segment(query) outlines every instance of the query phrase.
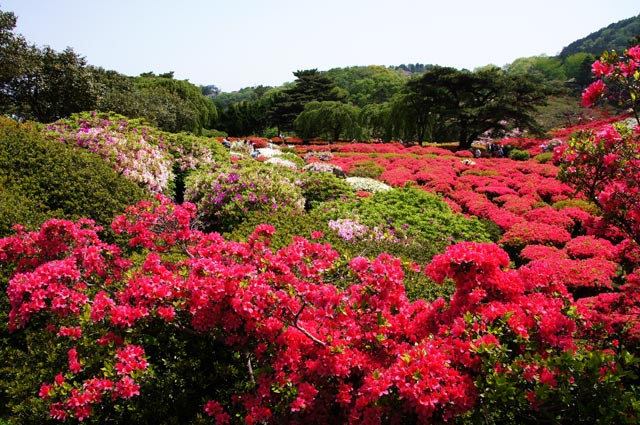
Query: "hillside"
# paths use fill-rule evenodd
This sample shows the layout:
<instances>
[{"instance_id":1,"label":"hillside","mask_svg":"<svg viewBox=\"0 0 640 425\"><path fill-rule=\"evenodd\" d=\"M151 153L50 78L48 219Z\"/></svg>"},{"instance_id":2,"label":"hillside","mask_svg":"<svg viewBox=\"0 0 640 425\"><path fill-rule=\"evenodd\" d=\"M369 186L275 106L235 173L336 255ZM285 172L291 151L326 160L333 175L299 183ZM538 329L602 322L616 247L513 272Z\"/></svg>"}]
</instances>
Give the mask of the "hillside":
<instances>
[{"instance_id":1,"label":"hillside","mask_svg":"<svg viewBox=\"0 0 640 425\"><path fill-rule=\"evenodd\" d=\"M640 37L640 15L619 21L590 34L583 38L575 41L564 48L560 53L559 57L564 58L577 53L589 53L599 57L603 51L610 50L614 50L621 52L628 47L634 38L637 42Z\"/></svg>"}]
</instances>

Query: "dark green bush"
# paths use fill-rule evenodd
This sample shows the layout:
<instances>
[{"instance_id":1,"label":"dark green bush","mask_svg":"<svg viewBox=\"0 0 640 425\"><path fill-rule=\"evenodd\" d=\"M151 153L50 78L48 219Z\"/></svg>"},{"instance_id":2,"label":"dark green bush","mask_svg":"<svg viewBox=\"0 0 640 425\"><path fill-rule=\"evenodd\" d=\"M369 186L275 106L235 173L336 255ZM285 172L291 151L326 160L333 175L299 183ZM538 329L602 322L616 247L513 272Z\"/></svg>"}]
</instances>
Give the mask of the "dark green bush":
<instances>
[{"instance_id":1,"label":"dark green bush","mask_svg":"<svg viewBox=\"0 0 640 425\"><path fill-rule=\"evenodd\" d=\"M517 161L525 161L530 159L530 155L529 152L517 149L514 149L509 152L509 158L510 158Z\"/></svg>"},{"instance_id":2,"label":"dark green bush","mask_svg":"<svg viewBox=\"0 0 640 425\"><path fill-rule=\"evenodd\" d=\"M124 211L125 206L136 203L145 196L145 192L137 185L114 172L106 162L97 155L81 150L76 150L63 143L44 141L33 125L19 123L7 118L0 118L0 200L0 236L5 236L15 220L31 229L35 229L50 216L75 220L84 217L92 219L105 228L105 235L110 234L110 224L114 217Z\"/></svg>"},{"instance_id":3,"label":"dark green bush","mask_svg":"<svg viewBox=\"0 0 640 425\"><path fill-rule=\"evenodd\" d=\"M333 200L342 200L355 197L355 193L351 186L345 180L340 178L329 172L305 172L301 174L299 185L302 190L305 201L305 209L309 210L326 201Z\"/></svg>"}]
</instances>

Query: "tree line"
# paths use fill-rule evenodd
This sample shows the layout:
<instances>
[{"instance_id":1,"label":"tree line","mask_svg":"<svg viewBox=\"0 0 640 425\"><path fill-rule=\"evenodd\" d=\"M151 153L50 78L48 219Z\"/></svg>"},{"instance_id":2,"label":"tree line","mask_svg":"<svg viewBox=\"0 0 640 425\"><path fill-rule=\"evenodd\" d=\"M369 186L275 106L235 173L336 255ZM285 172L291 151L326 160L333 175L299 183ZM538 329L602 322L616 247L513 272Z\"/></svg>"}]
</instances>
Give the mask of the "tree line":
<instances>
[{"instance_id":1,"label":"tree line","mask_svg":"<svg viewBox=\"0 0 640 425\"><path fill-rule=\"evenodd\" d=\"M110 111L131 117L143 118L153 125L170 132L186 131L201 134L204 129L213 129L218 118L217 110L211 99L203 95L201 88L188 82L174 79L172 72L161 74L145 73L137 77L131 77L109 70L87 64L86 59L69 48L60 53L49 47L39 47L29 43L25 38L14 32L17 19L13 13L0 11L0 113L20 119L49 123L77 112L91 110Z\"/></svg>"},{"instance_id":2,"label":"tree line","mask_svg":"<svg viewBox=\"0 0 640 425\"><path fill-rule=\"evenodd\" d=\"M578 93L591 82L590 65L594 59L590 54L582 52L562 58L542 56L519 59L503 67L491 65L471 71L419 63L395 67L361 66L333 69L323 72L314 69L294 71L295 81L276 87L258 86L223 94L215 85L197 86L185 80L176 80L172 72L157 74L150 72L133 77L90 65L70 47L59 53L49 47L36 47L14 32L17 18L12 12L0 12L0 113L24 120L51 122L77 112L90 110L111 111L133 118L143 118L156 127L169 132L185 131L203 135L263 136L294 135L306 140L318 137L331 140L403 140L421 143L459 141L463 149L481 135L500 136L513 129L526 130L534 134L542 129L535 119L537 109L545 104L551 94Z\"/></svg>"}]
</instances>

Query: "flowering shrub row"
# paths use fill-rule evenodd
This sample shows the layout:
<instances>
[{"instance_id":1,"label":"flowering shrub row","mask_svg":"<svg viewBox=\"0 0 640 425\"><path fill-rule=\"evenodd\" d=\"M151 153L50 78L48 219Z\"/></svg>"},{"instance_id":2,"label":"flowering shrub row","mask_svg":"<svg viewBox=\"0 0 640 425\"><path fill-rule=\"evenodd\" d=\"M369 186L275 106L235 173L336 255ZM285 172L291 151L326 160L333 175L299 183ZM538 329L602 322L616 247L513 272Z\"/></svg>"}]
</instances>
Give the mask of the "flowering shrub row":
<instances>
[{"instance_id":1,"label":"flowering shrub row","mask_svg":"<svg viewBox=\"0 0 640 425\"><path fill-rule=\"evenodd\" d=\"M354 282L347 286L330 283L338 255L330 246L299 238L276 252L269 249L272 226L260 225L244 244L226 240L216 234L192 230L191 224L196 212L194 205L175 205L160 196L153 204L143 203L131 208L113 224L115 230L129 236L131 247L140 250L136 263L124 258L118 248L100 241L91 222L50 221L37 233L24 232L0 241L0 259L16 268L9 283L12 330L50 326L66 349L65 358L44 371L40 394L51 417L105 420L144 393L143 383L163 378L161 363L167 359L163 346L154 345L148 331L161 325L181 340L200 338L213 358L233 349L243 360L226 364L238 370L226 398L212 386L204 386L193 403L220 424L238 418L248 423L309 421L317 423L331 420L343 423L422 422L507 416L516 421L568 410L568 406L582 406L577 412L556 415L556 419L593 420L609 409L616 420L632 419L635 400L627 373L634 364L624 351L617 352L595 339L583 342L590 334L581 331L581 320L561 284L507 269L510 257L495 244L466 242L450 246L423 270L437 283L451 278L457 289L450 299L408 301L403 286L404 273L401 262L385 253L372 260L354 256L347 265ZM584 405L584 388L589 388L590 404ZM168 401L175 395L157 393Z\"/></svg>"},{"instance_id":2,"label":"flowering shrub row","mask_svg":"<svg viewBox=\"0 0 640 425\"><path fill-rule=\"evenodd\" d=\"M122 115L91 112L84 112L56 122L45 127L43 133L47 139L67 143L80 148L86 149L103 157L115 170L154 193L169 193L174 184L174 171L179 172L209 167L218 162L227 161L228 156L221 144L191 135L166 133L145 125L142 121L128 119Z\"/></svg>"}]
</instances>

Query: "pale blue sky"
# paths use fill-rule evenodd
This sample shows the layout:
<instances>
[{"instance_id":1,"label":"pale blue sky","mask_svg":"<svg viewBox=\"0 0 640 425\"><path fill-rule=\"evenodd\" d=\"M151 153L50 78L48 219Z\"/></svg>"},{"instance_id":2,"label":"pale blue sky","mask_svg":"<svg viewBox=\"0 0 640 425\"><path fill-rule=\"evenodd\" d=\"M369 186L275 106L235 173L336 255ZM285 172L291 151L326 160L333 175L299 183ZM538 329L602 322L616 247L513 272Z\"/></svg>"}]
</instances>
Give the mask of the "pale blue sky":
<instances>
[{"instance_id":1,"label":"pale blue sky","mask_svg":"<svg viewBox=\"0 0 640 425\"><path fill-rule=\"evenodd\" d=\"M158 73L174 71L177 79L187 79L197 85L215 84L225 92L260 84L276 86L295 79L292 73L297 70L316 68L320 70L359 65L394 65L413 63L435 64L471 69L491 63L502 66L520 57L544 54L555 55L566 45L612 23L640 14L640 2L636 0L446 0L442 1L416 0L181 0L120 0L106 1L84 0L0 0L0 10L14 12L18 17L17 32L38 46L48 45L57 50L70 46L91 64L132 76L149 71Z\"/></svg>"}]
</instances>

